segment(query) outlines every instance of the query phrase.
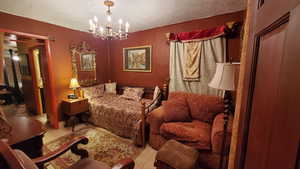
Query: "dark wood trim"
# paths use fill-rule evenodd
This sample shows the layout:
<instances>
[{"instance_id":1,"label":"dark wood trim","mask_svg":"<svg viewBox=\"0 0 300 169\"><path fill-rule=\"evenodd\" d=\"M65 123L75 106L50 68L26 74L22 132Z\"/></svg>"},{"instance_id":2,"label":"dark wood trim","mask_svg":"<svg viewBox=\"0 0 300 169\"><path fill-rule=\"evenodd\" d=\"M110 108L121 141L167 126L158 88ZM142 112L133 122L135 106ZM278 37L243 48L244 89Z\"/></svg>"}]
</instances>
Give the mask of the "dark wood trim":
<instances>
[{"instance_id":1,"label":"dark wood trim","mask_svg":"<svg viewBox=\"0 0 300 169\"><path fill-rule=\"evenodd\" d=\"M58 119L57 100L56 97L54 79L53 68L51 48L50 47L50 41L49 37L45 36L28 33L20 32L7 29L4 29L0 28L0 32L5 32L18 35L23 36L40 39L45 40L46 57L47 65L47 72L44 72L49 75L45 77L45 81L48 83L45 86L46 94L47 92L50 97L47 100L49 101L51 106L50 110L48 111L50 118L50 122L52 127L56 128L60 127L58 125L59 120Z\"/></svg>"},{"instance_id":2,"label":"dark wood trim","mask_svg":"<svg viewBox=\"0 0 300 169\"><path fill-rule=\"evenodd\" d=\"M49 97L51 108L50 113L52 114L50 117L50 122L53 128L59 128L59 124L58 126L59 121L57 105L57 97L55 92L54 75L52 67L53 69L53 61L50 44L50 40L46 38L45 42L46 52L46 56L48 79L48 83L49 87L47 89L46 87L46 92L49 94L50 98Z\"/></svg>"},{"instance_id":3,"label":"dark wood trim","mask_svg":"<svg viewBox=\"0 0 300 169\"><path fill-rule=\"evenodd\" d=\"M290 13L287 13L280 18L272 24L254 36L254 42L253 49L251 55L247 55L252 58L252 62L247 62L248 66L250 63L250 73L245 75L245 76L249 76L249 82L247 86L247 88L246 105L244 126L242 147L240 159L236 159L241 161L239 167L237 168L244 169L245 162L247 151L248 140L250 123L252 107L252 103L255 84L256 71L257 67L258 58L260 41L261 37L270 32L276 29L289 21Z\"/></svg>"},{"instance_id":4,"label":"dark wood trim","mask_svg":"<svg viewBox=\"0 0 300 169\"><path fill-rule=\"evenodd\" d=\"M39 166L40 166L55 159L69 150L73 153L80 156L82 158L80 159L87 158L88 156L88 151L87 151L83 149L79 149L77 145L82 144L86 145L87 144L89 140L84 136L83 136L74 139L64 144L54 151L52 151L45 155L44 156L33 159L32 159L35 164Z\"/></svg>"},{"instance_id":5,"label":"dark wood trim","mask_svg":"<svg viewBox=\"0 0 300 169\"><path fill-rule=\"evenodd\" d=\"M39 39L48 40L49 40L49 37L45 36L39 35L28 33L20 32L7 29L4 29L0 28L0 32L5 32L18 35L27 37L31 37Z\"/></svg>"}]
</instances>

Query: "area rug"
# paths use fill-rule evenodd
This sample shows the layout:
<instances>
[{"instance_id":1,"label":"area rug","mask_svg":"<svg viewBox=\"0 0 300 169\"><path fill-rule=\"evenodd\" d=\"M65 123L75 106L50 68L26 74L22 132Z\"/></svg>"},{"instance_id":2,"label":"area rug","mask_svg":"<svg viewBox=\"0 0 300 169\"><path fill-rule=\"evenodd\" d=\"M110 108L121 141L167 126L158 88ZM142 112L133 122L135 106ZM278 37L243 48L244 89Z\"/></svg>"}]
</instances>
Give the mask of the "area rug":
<instances>
[{"instance_id":1,"label":"area rug","mask_svg":"<svg viewBox=\"0 0 300 169\"><path fill-rule=\"evenodd\" d=\"M110 166L112 166L122 159L129 157L134 159L142 152L143 148L135 147L131 140L119 137L101 128L93 127L87 127L89 128L84 128L77 131L69 135L63 136L44 145L44 153L57 149L61 145L67 142L73 138L81 136L86 136L89 140L89 142L86 146L81 144L77 147L87 150L89 153L89 158L91 158L105 163ZM68 151L63 155L56 159L50 162L51 167L57 169L63 169L68 167L80 160L80 157Z\"/></svg>"}]
</instances>

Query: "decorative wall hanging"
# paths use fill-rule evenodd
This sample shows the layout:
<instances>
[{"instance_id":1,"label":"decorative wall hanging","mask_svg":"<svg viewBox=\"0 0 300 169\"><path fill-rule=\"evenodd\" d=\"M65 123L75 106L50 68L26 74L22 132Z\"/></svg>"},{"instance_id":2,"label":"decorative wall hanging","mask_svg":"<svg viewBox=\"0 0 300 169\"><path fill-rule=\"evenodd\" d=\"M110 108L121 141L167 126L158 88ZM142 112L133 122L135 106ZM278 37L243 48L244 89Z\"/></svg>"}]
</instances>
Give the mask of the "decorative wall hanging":
<instances>
[{"instance_id":1,"label":"decorative wall hanging","mask_svg":"<svg viewBox=\"0 0 300 169\"><path fill-rule=\"evenodd\" d=\"M88 44L84 41L78 44L71 44L70 49L72 60L72 78L77 78L80 84L81 84L81 81L96 81L96 51L95 49L91 49Z\"/></svg>"},{"instance_id":2,"label":"decorative wall hanging","mask_svg":"<svg viewBox=\"0 0 300 169\"><path fill-rule=\"evenodd\" d=\"M151 72L151 53L152 47L150 46L139 46L141 47L136 47L124 48L123 51L123 71L142 72Z\"/></svg>"}]
</instances>

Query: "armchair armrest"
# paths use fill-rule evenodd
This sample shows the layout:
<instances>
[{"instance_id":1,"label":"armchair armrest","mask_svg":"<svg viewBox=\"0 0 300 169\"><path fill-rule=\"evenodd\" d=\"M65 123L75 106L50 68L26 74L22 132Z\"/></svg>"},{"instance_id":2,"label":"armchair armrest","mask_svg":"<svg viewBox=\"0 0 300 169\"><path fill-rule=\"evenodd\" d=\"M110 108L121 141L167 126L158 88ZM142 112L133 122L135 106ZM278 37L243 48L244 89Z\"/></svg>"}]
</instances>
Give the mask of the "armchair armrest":
<instances>
[{"instance_id":1,"label":"armchair armrest","mask_svg":"<svg viewBox=\"0 0 300 169\"><path fill-rule=\"evenodd\" d=\"M211 136L212 151L215 153L221 154L224 134L224 115L223 113L219 113L215 118L213 122ZM227 131L226 142L225 147L225 151L228 151L230 146L233 121L233 117L231 114L229 117Z\"/></svg>"},{"instance_id":2,"label":"armchair armrest","mask_svg":"<svg viewBox=\"0 0 300 169\"><path fill-rule=\"evenodd\" d=\"M120 161L111 168L113 169L133 169L135 165L134 161L130 158L125 158L127 159L124 159Z\"/></svg>"},{"instance_id":3,"label":"armchair armrest","mask_svg":"<svg viewBox=\"0 0 300 169\"><path fill-rule=\"evenodd\" d=\"M43 165L43 164L48 162L58 157L63 154L67 151L71 149L72 153L76 154L77 155L81 156L81 159L86 158L88 157L88 153L86 150L82 149L78 149L78 144L87 144L88 142L88 138L82 136L78 138L76 138L65 144L64 144L57 149L57 150L49 152L49 153L41 157L35 158L36 159L32 159L35 164L39 166L39 165Z\"/></svg>"},{"instance_id":4,"label":"armchair armrest","mask_svg":"<svg viewBox=\"0 0 300 169\"><path fill-rule=\"evenodd\" d=\"M160 127L164 122L164 116L165 112L163 106L160 106L160 107L156 109L150 113L149 114L147 120L150 125L151 132L154 134L159 134Z\"/></svg>"}]
</instances>

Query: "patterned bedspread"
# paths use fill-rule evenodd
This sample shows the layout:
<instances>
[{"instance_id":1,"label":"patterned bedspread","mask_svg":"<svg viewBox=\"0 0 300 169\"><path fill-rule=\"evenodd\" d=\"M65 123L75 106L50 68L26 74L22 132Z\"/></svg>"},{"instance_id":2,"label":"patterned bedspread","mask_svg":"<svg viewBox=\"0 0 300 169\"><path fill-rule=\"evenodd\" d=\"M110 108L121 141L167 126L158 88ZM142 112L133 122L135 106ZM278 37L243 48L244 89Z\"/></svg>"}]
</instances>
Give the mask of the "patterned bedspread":
<instances>
[{"instance_id":1,"label":"patterned bedspread","mask_svg":"<svg viewBox=\"0 0 300 169\"><path fill-rule=\"evenodd\" d=\"M106 129L118 135L123 137L132 138L136 135L139 130L139 121L141 118L141 103L136 101L131 100L127 100L123 98L119 95L111 94L104 94L103 97L94 98L89 100L91 116L90 121L94 124L98 126ZM142 99L146 102L146 106L150 104L152 100L148 99Z\"/></svg>"}]
</instances>

